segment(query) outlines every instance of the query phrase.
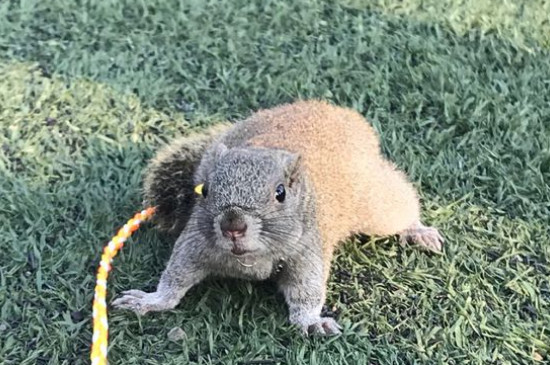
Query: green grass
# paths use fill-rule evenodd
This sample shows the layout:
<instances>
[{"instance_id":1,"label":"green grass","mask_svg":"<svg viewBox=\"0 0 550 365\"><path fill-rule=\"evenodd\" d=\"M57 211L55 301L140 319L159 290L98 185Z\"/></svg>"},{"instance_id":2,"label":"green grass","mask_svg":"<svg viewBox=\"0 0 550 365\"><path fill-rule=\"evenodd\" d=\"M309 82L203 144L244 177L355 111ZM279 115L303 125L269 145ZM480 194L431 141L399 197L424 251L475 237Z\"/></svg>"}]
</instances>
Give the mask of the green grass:
<instances>
[{"instance_id":1,"label":"green grass","mask_svg":"<svg viewBox=\"0 0 550 365\"><path fill-rule=\"evenodd\" d=\"M0 364L87 364L91 335L91 305L95 271L103 244L140 205L141 174L148 158L170 138L221 120L246 116L250 111L302 97L317 97L355 108L368 117L381 134L384 151L408 173L421 191L426 221L441 228L448 241L444 256L430 256L412 248L400 248L393 238L347 242L336 259L327 302L345 326L344 335L330 339L303 339L285 322L287 309L272 285L226 280L209 281L192 290L175 311L139 317L126 312L110 311L111 340L110 359L113 364L246 364L259 359L288 364L527 364L550 359L550 59L547 2L451 1L344 1L339 5L322 1L97 1L28 0L0 2L0 271ZM170 242L152 230L143 229L116 259L109 285L111 298L127 288L153 289L170 253ZM176 325L184 329L187 338L174 344L166 336Z\"/></svg>"},{"instance_id":2,"label":"green grass","mask_svg":"<svg viewBox=\"0 0 550 365\"><path fill-rule=\"evenodd\" d=\"M396 14L422 20L439 22L444 24L456 32L463 35L473 28L477 28L483 32L494 33L507 38L511 38L516 44L530 50L532 42L538 43L550 47L550 2L543 0L520 1L504 0L499 1L491 0L461 0L457 1L449 0L444 1L436 0L410 0L406 1L392 0L343 0L348 6L359 9L372 8L391 14Z\"/></svg>"}]
</instances>

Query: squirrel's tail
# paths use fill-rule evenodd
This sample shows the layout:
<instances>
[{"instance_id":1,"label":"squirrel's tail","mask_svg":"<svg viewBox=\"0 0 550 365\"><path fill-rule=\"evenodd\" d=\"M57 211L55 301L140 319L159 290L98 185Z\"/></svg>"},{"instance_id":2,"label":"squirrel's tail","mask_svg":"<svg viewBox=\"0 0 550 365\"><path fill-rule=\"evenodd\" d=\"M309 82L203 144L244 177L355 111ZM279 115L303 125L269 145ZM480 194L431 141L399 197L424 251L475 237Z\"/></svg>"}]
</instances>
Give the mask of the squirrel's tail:
<instances>
[{"instance_id":1,"label":"squirrel's tail","mask_svg":"<svg viewBox=\"0 0 550 365\"><path fill-rule=\"evenodd\" d=\"M228 123L218 123L200 131L187 136L179 137L158 151L154 158L150 161L145 173L144 184L144 206L156 206L156 213L153 219L159 229L175 234L179 234L185 226L189 218L194 203L193 178L194 173L201 160L203 154L210 144L232 125Z\"/></svg>"}]
</instances>

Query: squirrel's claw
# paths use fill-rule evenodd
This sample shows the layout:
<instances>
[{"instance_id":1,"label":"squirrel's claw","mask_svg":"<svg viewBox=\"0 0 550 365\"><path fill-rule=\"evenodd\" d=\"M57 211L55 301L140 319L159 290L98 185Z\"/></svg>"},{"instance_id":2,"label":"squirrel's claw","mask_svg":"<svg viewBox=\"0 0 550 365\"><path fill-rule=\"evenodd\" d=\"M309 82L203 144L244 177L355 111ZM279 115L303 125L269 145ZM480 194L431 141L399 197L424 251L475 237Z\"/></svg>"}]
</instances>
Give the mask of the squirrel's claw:
<instances>
[{"instance_id":1,"label":"squirrel's claw","mask_svg":"<svg viewBox=\"0 0 550 365\"><path fill-rule=\"evenodd\" d=\"M311 335L318 336L330 336L340 334L342 328L333 318L327 317L319 317L319 320L307 326L302 326L302 330L303 334L307 336Z\"/></svg>"},{"instance_id":2,"label":"squirrel's claw","mask_svg":"<svg viewBox=\"0 0 550 365\"><path fill-rule=\"evenodd\" d=\"M161 311L170 308L163 299L157 292L152 293L148 293L138 290L129 290L122 293L124 295L119 298L115 299L112 303L113 306L118 309L122 309L131 310L140 315L143 315L151 311Z\"/></svg>"}]
</instances>

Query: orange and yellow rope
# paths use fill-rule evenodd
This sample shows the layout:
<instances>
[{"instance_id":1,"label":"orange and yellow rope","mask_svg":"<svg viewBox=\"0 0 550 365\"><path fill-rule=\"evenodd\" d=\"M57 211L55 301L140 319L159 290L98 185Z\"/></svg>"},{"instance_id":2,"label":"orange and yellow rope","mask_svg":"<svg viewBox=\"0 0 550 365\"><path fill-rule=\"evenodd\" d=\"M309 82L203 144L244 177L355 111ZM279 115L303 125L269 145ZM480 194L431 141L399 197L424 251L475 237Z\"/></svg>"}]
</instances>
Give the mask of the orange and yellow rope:
<instances>
[{"instance_id":1,"label":"orange and yellow rope","mask_svg":"<svg viewBox=\"0 0 550 365\"><path fill-rule=\"evenodd\" d=\"M93 306L93 332L91 356L92 365L107 365L108 327L106 298L108 273L111 269L111 262L121 248L123 247L124 243L133 232L137 230L142 222L151 218L155 211L155 208L150 207L138 213L124 225L105 247L101 259L97 274L97 278Z\"/></svg>"}]
</instances>

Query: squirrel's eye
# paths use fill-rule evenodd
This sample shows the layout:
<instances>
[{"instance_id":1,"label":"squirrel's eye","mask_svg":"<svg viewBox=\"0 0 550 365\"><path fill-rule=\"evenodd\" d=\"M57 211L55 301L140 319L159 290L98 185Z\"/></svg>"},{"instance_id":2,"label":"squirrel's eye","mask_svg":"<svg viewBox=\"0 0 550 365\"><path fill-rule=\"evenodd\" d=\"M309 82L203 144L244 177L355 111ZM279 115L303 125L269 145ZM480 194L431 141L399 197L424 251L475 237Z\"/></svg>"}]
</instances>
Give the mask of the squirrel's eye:
<instances>
[{"instance_id":1,"label":"squirrel's eye","mask_svg":"<svg viewBox=\"0 0 550 365\"><path fill-rule=\"evenodd\" d=\"M275 197L277 200L278 201L282 203L285 199L286 194L284 185L283 184L279 184L276 189L275 193Z\"/></svg>"}]
</instances>

